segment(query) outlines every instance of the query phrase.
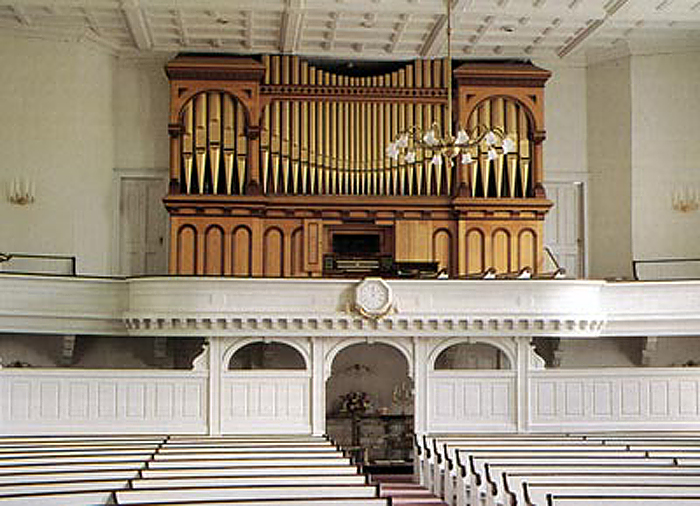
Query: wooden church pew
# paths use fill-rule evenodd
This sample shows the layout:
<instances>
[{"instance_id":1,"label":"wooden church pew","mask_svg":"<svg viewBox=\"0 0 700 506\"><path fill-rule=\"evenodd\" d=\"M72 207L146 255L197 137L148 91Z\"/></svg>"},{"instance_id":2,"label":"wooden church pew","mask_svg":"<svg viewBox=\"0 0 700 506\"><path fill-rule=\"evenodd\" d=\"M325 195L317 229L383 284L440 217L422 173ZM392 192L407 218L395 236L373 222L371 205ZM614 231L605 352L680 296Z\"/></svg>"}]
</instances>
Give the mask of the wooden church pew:
<instances>
[{"instance_id":1,"label":"wooden church pew","mask_svg":"<svg viewBox=\"0 0 700 506\"><path fill-rule=\"evenodd\" d=\"M95 470L80 470L65 472L57 472L50 470L43 472L6 474L0 475L0 486L9 485L50 482L55 483L62 482L111 479L118 480L128 480L138 478L140 474L140 468L123 470L119 469Z\"/></svg>"},{"instance_id":2,"label":"wooden church pew","mask_svg":"<svg viewBox=\"0 0 700 506\"><path fill-rule=\"evenodd\" d=\"M543 452L537 455L506 455L502 454L492 455L469 456L469 465L459 464L461 471L461 481L458 485L455 496L457 506L464 506L471 504L477 504L486 498L488 494L487 483L485 476L485 464L501 466L505 464L534 464L538 462L555 466L569 465L586 466L620 465L618 466L633 465L640 463L673 466L673 459L649 459L640 454L621 453L617 455L600 455L594 456L583 454L576 455L572 454L554 453L548 454Z\"/></svg>"},{"instance_id":3,"label":"wooden church pew","mask_svg":"<svg viewBox=\"0 0 700 506\"><path fill-rule=\"evenodd\" d=\"M433 473L432 481L434 494L446 497L451 497L457 478L457 468L456 464L458 452L464 455L475 455L481 453L526 453L535 455L544 452L570 452L601 455L617 455L621 453L628 453L626 445L603 446L598 444L589 444L579 441L568 442L556 440L552 442L540 441L533 443L524 441L488 444L484 443L454 446L445 444L439 463L433 467Z\"/></svg>"},{"instance_id":4,"label":"wooden church pew","mask_svg":"<svg viewBox=\"0 0 700 506\"><path fill-rule=\"evenodd\" d=\"M528 499L525 495L526 486L535 486L539 484L552 485L570 484L601 485L613 484L633 489L639 485L647 485L662 486L671 485L678 486L683 485L700 486L700 474L691 475L687 474L666 474L665 472L629 474L623 469L619 469L617 473L596 473L594 469L589 469L589 473L580 473L574 474L566 473L535 476L531 475L512 475L504 474L503 484L510 500L494 500L495 496L491 495L486 502L486 506L492 506L499 504L510 506L527 504Z\"/></svg>"},{"instance_id":5,"label":"wooden church pew","mask_svg":"<svg viewBox=\"0 0 700 506\"><path fill-rule=\"evenodd\" d=\"M657 496L673 498L694 497L700 497L700 485L680 485L668 484L662 485L640 484L635 485L610 483L606 484L597 483L593 484L582 483L550 483L524 484L524 494L526 498L525 506L547 506L549 501L548 496L567 496L574 495L581 496L592 495L604 497L608 495L616 497L628 496L634 498L638 496L650 497ZM607 500L601 499L600 504L607 505ZM669 504L676 504L673 499Z\"/></svg>"},{"instance_id":6,"label":"wooden church pew","mask_svg":"<svg viewBox=\"0 0 700 506\"><path fill-rule=\"evenodd\" d=\"M641 495L629 496L607 496L585 495L575 495L565 496L557 494L549 494L547 498L547 505L550 506L670 506L700 506L700 496L689 496L681 497L666 495L668 496L645 496Z\"/></svg>"},{"instance_id":7,"label":"wooden church pew","mask_svg":"<svg viewBox=\"0 0 700 506\"><path fill-rule=\"evenodd\" d=\"M178 477L172 476L153 478L142 478L133 481L131 485L133 489L179 488L202 487L266 487L270 486L315 485L319 484L328 485L367 485L367 477L359 474L351 475L273 475L271 469L266 476L182 476Z\"/></svg>"},{"instance_id":8,"label":"wooden church pew","mask_svg":"<svg viewBox=\"0 0 700 506\"><path fill-rule=\"evenodd\" d=\"M204 476L261 476L272 475L277 476L300 475L311 475L315 476L332 475L356 475L360 471L354 466L346 464L342 465L302 466L295 467L291 466L270 466L215 468L216 467L202 468L147 469L141 471L140 476L144 478L169 478Z\"/></svg>"},{"instance_id":9,"label":"wooden church pew","mask_svg":"<svg viewBox=\"0 0 700 506\"><path fill-rule=\"evenodd\" d=\"M110 491L127 488L130 484L130 480L84 480L76 477L76 480L56 482L23 483L7 484L0 486L0 498L16 496L59 493L73 493L93 491Z\"/></svg>"},{"instance_id":10,"label":"wooden church pew","mask_svg":"<svg viewBox=\"0 0 700 506\"><path fill-rule=\"evenodd\" d=\"M225 468L248 467L263 467L267 466L278 467L320 466L351 465L350 459L346 457L336 457L332 458L322 457L293 457L269 459L262 456L257 457L241 458L236 459L228 458L211 459L207 458L191 459L178 459L156 460L147 462L147 469L167 469L190 468Z\"/></svg>"},{"instance_id":11,"label":"wooden church pew","mask_svg":"<svg viewBox=\"0 0 700 506\"><path fill-rule=\"evenodd\" d=\"M193 505L200 506L392 506L392 499L388 497L356 498L335 498L325 497L321 498L285 499L238 500L183 502L171 502L163 503L159 502L137 503L130 503L130 506L189 506Z\"/></svg>"},{"instance_id":12,"label":"wooden church pew","mask_svg":"<svg viewBox=\"0 0 700 506\"><path fill-rule=\"evenodd\" d=\"M600 466L558 465L549 464L539 465L532 464L495 466L490 464L485 466L488 490L486 500L486 505L506 504L510 502L507 498L522 493L522 489L511 483L513 479L526 479L530 477L536 480L551 478L563 481L583 476L617 476L627 479L634 480L644 476L656 476L661 475L670 477L679 476L700 479L700 467L677 467L671 464L659 466L642 463Z\"/></svg>"},{"instance_id":13,"label":"wooden church pew","mask_svg":"<svg viewBox=\"0 0 700 506\"><path fill-rule=\"evenodd\" d=\"M135 504L147 504L151 503L164 504L175 502L182 502L194 504L204 501L261 500L275 500L321 498L343 498L362 499L378 497L378 489L372 486L364 485L318 485L280 485L253 487L245 486L237 487L217 486L219 487L151 488L124 490L115 492L116 501L118 505Z\"/></svg>"},{"instance_id":14,"label":"wooden church pew","mask_svg":"<svg viewBox=\"0 0 700 506\"><path fill-rule=\"evenodd\" d=\"M104 490L102 491L76 492L68 493L34 494L29 494L12 496L0 497L0 506L104 506L114 504L113 499L113 490Z\"/></svg>"}]
</instances>

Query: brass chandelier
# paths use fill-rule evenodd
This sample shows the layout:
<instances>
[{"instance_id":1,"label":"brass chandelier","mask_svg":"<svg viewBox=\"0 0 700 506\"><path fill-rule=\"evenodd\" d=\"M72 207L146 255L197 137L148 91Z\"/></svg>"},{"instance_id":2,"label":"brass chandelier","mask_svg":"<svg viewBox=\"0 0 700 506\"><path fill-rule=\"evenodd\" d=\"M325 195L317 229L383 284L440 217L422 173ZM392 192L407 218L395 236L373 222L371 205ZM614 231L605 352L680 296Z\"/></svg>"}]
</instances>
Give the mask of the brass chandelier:
<instances>
[{"instance_id":1,"label":"brass chandelier","mask_svg":"<svg viewBox=\"0 0 700 506\"><path fill-rule=\"evenodd\" d=\"M454 159L458 157L463 165L470 165L476 162L476 156L471 155L483 144L486 150L488 162L494 161L498 158L499 154L506 155L514 150L516 146L513 140L507 136L501 128L478 125L469 130L464 127L459 128L455 137L452 133L452 102L453 98L452 81L452 62L451 47L452 25L452 11L451 0L445 0L447 8L447 50L446 73L448 77L447 120L446 131L443 136L442 130L438 122L433 122L429 129L425 130L419 126L412 126L400 133L398 137L387 147L387 155L397 162L401 158L407 163L414 163L416 159L416 151L421 150L426 150L432 154L430 163L438 167L443 165L443 159L446 166L450 169L454 164Z\"/></svg>"}]
</instances>

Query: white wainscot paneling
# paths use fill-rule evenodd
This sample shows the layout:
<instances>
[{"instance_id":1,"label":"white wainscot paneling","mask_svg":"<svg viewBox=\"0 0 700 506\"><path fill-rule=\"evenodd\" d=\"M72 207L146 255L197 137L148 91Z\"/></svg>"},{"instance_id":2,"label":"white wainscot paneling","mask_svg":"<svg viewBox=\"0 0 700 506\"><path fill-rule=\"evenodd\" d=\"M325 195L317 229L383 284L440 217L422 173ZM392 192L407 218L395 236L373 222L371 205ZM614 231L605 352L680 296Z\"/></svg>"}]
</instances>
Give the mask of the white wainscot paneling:
<instances>
[{"instance_id":1,"label":"white wainscot paneling","mask_svg":"<svg viewBox=\"0 0 700 506\"><path fill-rule=\"evenodd\" d=\"M237 371L224 373L222 384L222 399L221 408L222 432L229 433L311 433L310 396L310 374L306 371Z\"/></svg>"},{"instance_id":2,"label":"white wainscot paneling","mask_svg":"<svg viewBox=\"0 0 700 506\"><path fill-rule=\"evenodd\" d=\"M433 371L428 378L429 404L428 431L433 432L462 432L487 430L492 431L514 431L516 426L515 397L515 373L511 371L455 371Z\"/></svg>"},{"instance_id":3,"label":"white wainscot paneling","mask_svg":"<svg viewBox=\"0 0 700 506\"><path fill-rule=\"evenodd\" d=\"M531 379L531 429L549 431L594 430L657 430L674 429L697 430L700 419L699 403L700 387L700 371L692 368L621 368L615 369L554 370L532 372Z\"/></svg>"},{"instance_id":4,"label":"white wainscot paneling","mask_svg":"<svg viewBox=\"0 0 700 506\"><path fill-rule=\"evenodd\" d=\"M183 371L103 370L56 369L1 369L0 374L0 431L4 434L50 433L54 434L99 433L206 433L206 422L208 382L206 374Z\"/></svg>"}]
</instances>

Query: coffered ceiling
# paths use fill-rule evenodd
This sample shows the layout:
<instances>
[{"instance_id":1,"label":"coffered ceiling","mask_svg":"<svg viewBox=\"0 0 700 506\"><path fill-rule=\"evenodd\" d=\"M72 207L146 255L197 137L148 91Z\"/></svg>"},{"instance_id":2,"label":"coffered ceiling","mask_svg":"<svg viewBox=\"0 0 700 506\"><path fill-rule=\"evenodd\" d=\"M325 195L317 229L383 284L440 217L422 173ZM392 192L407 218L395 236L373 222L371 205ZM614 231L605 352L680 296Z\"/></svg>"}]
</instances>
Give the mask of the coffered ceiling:
<instances>
[{"instance_id":1,"label":"coffered ceiling","mask_svg":"<svg viewBox=\"0 0 700 506\"><path fill-rule=\"evenodd\" d=\"M446 7L442 0L0 0L0 31L38 37L77 40L88 39L97 41L118 53L170 53L182 51L248 53L292 53L308 56L347 59L402 59L445 56L446 48ZM454 58L569 58L589 52L611 50L617 47L700 47L700 0L454 0L452 51Z\"/></svg>"}]
</instances>

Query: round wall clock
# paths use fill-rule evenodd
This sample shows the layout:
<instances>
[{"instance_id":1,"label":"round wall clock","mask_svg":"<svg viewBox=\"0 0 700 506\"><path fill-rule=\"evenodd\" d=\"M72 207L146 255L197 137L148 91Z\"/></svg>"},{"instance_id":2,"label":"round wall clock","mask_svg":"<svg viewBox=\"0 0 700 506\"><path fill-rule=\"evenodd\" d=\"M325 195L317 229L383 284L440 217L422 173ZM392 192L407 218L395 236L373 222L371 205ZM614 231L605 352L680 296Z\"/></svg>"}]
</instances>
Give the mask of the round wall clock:
<instances>
[{"instance_id":1,"label":"round wall clock","mask_svg":"<svg viewBox=\"0 0 700 506\"><path fill-rule=\"evenodd\" d=\"M374 317L384 316L391 308L393 300L393 295L391 289L387 283L380 278L367 278L358 284L355 291L355 304L360 313L365 316Z\"/></svg>"}]
</instances>

